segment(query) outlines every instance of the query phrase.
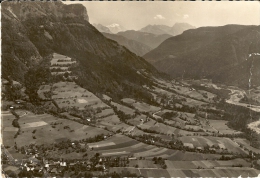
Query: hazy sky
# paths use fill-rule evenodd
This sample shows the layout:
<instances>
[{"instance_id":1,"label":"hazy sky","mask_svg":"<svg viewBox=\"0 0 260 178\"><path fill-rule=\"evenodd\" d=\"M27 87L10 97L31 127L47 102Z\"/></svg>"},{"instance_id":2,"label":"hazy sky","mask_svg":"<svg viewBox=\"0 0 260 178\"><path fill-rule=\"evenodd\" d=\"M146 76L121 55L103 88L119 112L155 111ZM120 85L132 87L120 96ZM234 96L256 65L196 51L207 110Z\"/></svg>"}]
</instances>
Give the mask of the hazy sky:
<instances>
[{"instance_id":1,"label":"hazy sky","mask_svg":"<svg viewBox=\"0 0 260 178\"><path fill-rule=\"evenodd\" d=\"M176 2L164 1L144 2L130 1L84 1L82 2L65 2L66 4L77 3L83 4L87 9L90 21L90 23L99 23L106 26L114 23L119 24L127 29L133 29L137 30L149 24L161 24L171 26L177 22L186 22L197 27L204 26L219 26L229 24L260 25L260 3L255 1L253 2L242 2L238 1L228 2L230 1L222 2L218 2L214 1L208 2L174 1Z\"/></svg>"}]
</instances>

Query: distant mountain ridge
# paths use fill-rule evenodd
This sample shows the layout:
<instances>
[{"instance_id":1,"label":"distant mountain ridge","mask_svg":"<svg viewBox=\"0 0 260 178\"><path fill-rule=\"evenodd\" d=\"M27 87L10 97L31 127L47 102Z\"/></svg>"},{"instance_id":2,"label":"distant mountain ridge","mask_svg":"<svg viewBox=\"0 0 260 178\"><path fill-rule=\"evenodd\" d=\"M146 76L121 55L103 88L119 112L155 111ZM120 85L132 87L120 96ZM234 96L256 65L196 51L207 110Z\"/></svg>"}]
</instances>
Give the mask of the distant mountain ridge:
<instances>
[{"instance_id":1,"label":"distant mountain ridge","mask_svg":"<svg viewBox=\"0 0 260 178\"><path fill-rule=\"evenodd\" d=\"M179 35L180 34L187 30L192 29L196 28L195 27L187 23L175 23L172 27L165 25L148 25L145 27L139 30L140 32L144 32L156 34L156 35L169 34L173 36Z\"/></svg>"},{"instance_id":2,"label":"distant mountain ridge","mask_svg":"<svg viewBox=\"0 0 260 178\"><path fill-rule=\"evenodd\" d=\"M138 56L142 56L152 50L153 49L148 46L144 44L134 40L131 40L120 35L115 34L103 33L104 36L119 43L120 45L124 46L132 52L138 55Z\"/></svg>"},{"instance_id":3,"label":"distant mountain ridge","mask_svg":"<svg viewBox=\"0 0 260 178\"><path fill-rule=\"evenodd\" d=\"M172 36L168 34L156 35L151 33L143 32L132 30L128 30L126 31L117 33L117 34L125 37L129 39L137 41L146 45L153 49L160 45L163 41L171 37L173 37Z\"/></svg>"},{"instance_id":4,"label":"distant mountain ridge","mask_svg":"<svg viewBox=\"0 0 260 178\"><path fill-rule=\"evenodd\" d=\"M118 24L114 23L106 26L105 26L101 24L92 24L98 31L106 33L110 33L115 34L119 32L127 30L122 26Z\"/></svg>"},{"instance_id":5,"label":"distant mountain ridge","mask_svg":"<svg viewBox=\"0 0 260 178\"><path fill-rule=\"evenodd\" d=\"M203 27L196 29L187 30L183 34L167 39L158 47L144 55L144 58L151 63L159 70L167 73L174 77L194 78L195 79L207 77L215 81L244 87L248 87L248 79L249 71L252 60L247 60L249 53L260 53L260 30L259 26L228 25L224 26L218 27ZM254 84L259 86L260 82L260 77L257 79L258 74L255 70ZM253 63L257 66L258 62Z\"/></svg>"}]
</instances>

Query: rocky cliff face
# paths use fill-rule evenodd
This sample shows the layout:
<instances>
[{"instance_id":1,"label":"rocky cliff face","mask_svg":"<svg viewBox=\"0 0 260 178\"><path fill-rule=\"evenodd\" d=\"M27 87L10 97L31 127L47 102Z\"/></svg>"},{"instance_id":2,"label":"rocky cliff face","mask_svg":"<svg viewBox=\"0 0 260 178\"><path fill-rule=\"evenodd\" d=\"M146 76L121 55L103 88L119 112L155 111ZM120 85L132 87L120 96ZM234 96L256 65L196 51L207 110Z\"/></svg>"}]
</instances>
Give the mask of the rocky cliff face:
<instances>
[{"instance_id":1,"label":"rocky cliff face","mask_svg":"<svg viewBox=\"0 0 260 178\"><path fill-rule=\"evenodd\" d=\"M2 4L3 8L3 13L2 13L4 17L9 17L10 20L14 17L18 20L24 21L33 17L37 18L42 17L46 17L51 15L54 19L58 20L59 18L63 18L70 17L82 19L88 21L89 21L89 19L86 8L83 5L79 4L65 5L61 2L57 1L58 2L42 2L38 3L32 2L23 2L18 1L14 2L5 2Z\"/></svg>"},{"instance_id":2,"label":"rocky cliff face","mask_svg":"<svg viewBox=\"0 0 260 178\"><path fill-rule=\"evenodd\" d=\"M60 33L59 31L55 32L57 28L62 26L61 22L67 19L76 19L76 21L87 22L88 18L87 12L85 7L81 5L65 5L60 2L3 2L2 5L2 54L3 76L11 75L16 79L20 81L23 80L23 76L29 67L33 66L40 62L42 58L52 52L52 47L54 47L55 33Z\"/></svg>"}]
</instances>

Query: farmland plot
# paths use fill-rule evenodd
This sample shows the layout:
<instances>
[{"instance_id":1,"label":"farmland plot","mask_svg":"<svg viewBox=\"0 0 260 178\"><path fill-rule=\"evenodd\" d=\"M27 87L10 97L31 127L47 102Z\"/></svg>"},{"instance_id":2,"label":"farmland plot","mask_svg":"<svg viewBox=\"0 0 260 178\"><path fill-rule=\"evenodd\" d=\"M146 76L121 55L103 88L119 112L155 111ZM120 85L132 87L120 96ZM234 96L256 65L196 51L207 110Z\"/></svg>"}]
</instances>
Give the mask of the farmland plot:
<instances>
[{"instance_id":1,"label":"farmland plot","mask_svg":"<svg viewBox=\"0 0 260 178\"><path fill-rule=\"evenodd\" d=\"M191 107L197 106L201 106L206 104L208 104L202 101L199 101L194 99L188 98L185 99L187 100L182 103L185 105L187 105Z\"/></svg>"},{"instance_id":2,"label":"farmland plot","mask_svg":"<svg viewBox=\"0 0 260 178\"><path fill-rule=\"evenodd\" d=\"M1 124L3 144L6 146L14 146L15 142L14 141L14 135L17 133L18 129L19 128L14 127L12 124L12 123L15 118L16 117L9 112L2 112L1 115Z\"/></svg>"},{"instance_id":3,"label":"farmland plot","mask_svg":"<svg viewBox=\"0 0 260 178\"><path fill-rule=\"evenodd\" d=\"M116 106L118 110L119 110L123 112L128 115L134 115L135 111L135 110L126 106L124 106L120 104L113 102L111 102L111 105Z\"/></svg>"},{"instance_id":4,"label":"farmland plot","mask_svg":"<svg viewBox=\"0 0 260 178\"><path fill-rule=\"evenodd\" d=\"M160 168L160 166L156 164L154 164L154 162L150 160L130 160L129 165L129 167L135 167L135 165L138 165L139 168Z\"/></svg>"},{"instance_id":5,"label":"farmland plot","mask_svg":"<svg viewBox=\"0 0 260 178\"><path fill-rule=\"evenodd\" d=\"M74 63L77 61L71 61L71 58L68 57L60 54L55 53L54 52L53 57L51 61L51 66L53 66L55 64L62 65L60 64L69 63ZM61 62L58 60L61 60L65 62Z\"/></svg>"},{"instance_id":6,"label":"farmland plot","mask_svg":"<svg viewBox=\"0 0 260 178\"><path fill-rule=\"evenodd\" d=\"M123 98L121 101L128 104L132 104L136 102L134 99L128 98Z\"/></svg>"},{"instance_id":7,"label":"farmland plot","mask_svg":"<svg viewBox=\"0 0 260 178\"><path fill-rule=\"evenodd\" d=\"M222 120L209 120L211 126L217 130L220 132L218 133L229 134L236 134L241 133L241 132L234 130L230 128L226 125L228 121Z\"/></svg>"},{"instance_id":8,"label":"farmland plot","mask_svg":"<svg viewBox=\"0 0 260 178\"><path fill-rule=\"evenodd\" d=\"M131 119L129 119L129 122L134 125L140 125L144 122L142 121L145 121L149 118L145 115L141 114L142 115L137 115L135 118Z\"/></svg>"},{"instance_id":9,"label":"farmland plot","mask_svg":"<svg viewBox=\"0 0 260 178\"><path fill-rule=\"evenodd\" d=\"M77 107L82 110L87 106L89 106L95 109L99 107L101 108L108 107L108 106L92 93L84 89L77 85L73 82L57 82L59 83L55 83L52 87L53 94L52 99L54 99L61 108L64 107L70 107L74 106Z\"/></svg>"},{"instance_id":10,"label":"farmland plot","mask_svg":"<svg viewBox=\"0 0 260 178\"><path fill-rule=\"evenodd\" d=\"M238 168L228 168L208 169L194 169L190 170L186 169L168 169L146 168L125 168L115 167L117 168L112 168L108 171L112 172L117 171L115 172L127 171L146 177L160 178L163 177L240 177L238 176L245 177L257 177L260 172L260 171L252 168L242 168L244 169Z\"/></svg>"},{"instance_id":11,"label":"farmland plot","mask_svg":"<svg viewBox=\"0 0 260 178\"><path fill-rule=\"evenodd\" d=\"M95 116L99 117L97 118L104 117L111 115L114 115L115 114L113 109L105 109L100 112L102 113L99 113Z\"/></svg>"},{"instance_id":12,"label":"farmland plot","mask_svg":"<svg viewBox=\"0 0 260 178\"><path fill-rule=\"evenodd\" d=\"M235 153L242 154L247 154L244 150L239 147L238 144L231 140L231 139L223 137L210 137L192 136L185 136L180 138L181 139L183 143L188 143L193 144L194 147L202 147L202 148L207 145L211 147L212 146L214 145L220 147L220 149L225 150L227 150Z\"/></svg>"},{"instance_id":13,"label":"farmland plot","mask_svg":"<svg viewBox=\"0 0 260 178\"><path fill-rule=\"evenodd\" d=\"M245 149L253 152L256 153L260 154L260 150L251 146L250 143L251 142L245 139L239 138L235 138L234 141L240 145Z\"/></svg>"},{"instance_id":14,"label":"farmland plot","mask_svg":"<svg viewBox=\"0 0 260 178\"><path fill-rule=\"evenodd\" d=\"M35 115L29 112L26 116L20 118L18 121L21 128L21 133L15 140L18 146L30 145L30 143L41 144L49 144L57 142L68 139L75 140L79 140L95 136L101 134L107 134L111 132L102 129L84 125L71 120L61 119L48 114Z\"/></svg>"},{"instance_id":15,"label":"farmland plot","mask_svg":"<svg viewBox=\"0 0 260 178\"><path fill-rule=\"evenodd\" d=\"M196 161L174 161L166 160L165 162L168 168L179 169L197 169L198 167L206 169L211 169L219 167L233 167L237 165L240 165L244 167L250 167L250 163L242 159L233 159L235 160L221 161L210 160Z\"/></svg>"},{"instance_id":16,"label":"farmland plot","mask_svg":"<svg viewBox=\"0 0 260 178\"><path fill-rule=\"evenodd\" d=\"M105 127L109 130L115 132L119 130L123 131L123 132L128 130L130 126L131 128L132 126L126 124L120 121L120 120L117 115L111 115L106 117L105 117L101 119L98 119L98 123L97 125L104 127Z\"/></svg>"},{"instance_id":17,"label":"farmland plot","mask_svg":"<svg viewBox=\"0 0 260 178\"><path fill-rule=\"evenodd\" d=\"M151 156L151 157L155 156L159 156L164 157L171 156L169 155L175 151L164 148L160 148L152 145L148 145L122 135L116 135L111 137L104 141L93 143L88 144L89 147L93 147L95 151L97 151L103 155L104 156L114 156L123 154L127 155L131 155L137 157Z\"/></svg>"},{"instance_id":18,"label":"farmland plot","mask_svg":"<svg viewBox=\"0 0 260 178\"><path fill-rule=\"evenodd\" d=\"M141 112L149 112L153 113L160 110L160 108L155 106L150 105L146 103L143 103L137 102L133 104L134 107Z\"/></svg>"}]
</instances>

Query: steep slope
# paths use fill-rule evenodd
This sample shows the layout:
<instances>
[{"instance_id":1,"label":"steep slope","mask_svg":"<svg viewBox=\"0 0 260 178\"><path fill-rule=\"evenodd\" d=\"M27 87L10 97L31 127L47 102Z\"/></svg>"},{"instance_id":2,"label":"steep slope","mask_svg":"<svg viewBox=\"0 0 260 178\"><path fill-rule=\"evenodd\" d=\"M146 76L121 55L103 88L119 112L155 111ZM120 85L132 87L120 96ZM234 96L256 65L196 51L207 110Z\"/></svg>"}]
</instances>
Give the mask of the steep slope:
<instances>
[{"instance_id":1,"label":"steep slope","mask_svg":"<svg viewBox=\"0 0 260 178\"><path fill-rule=\"evenodd\" d=\"M156 34L156 35L169 34L173 36L179 35L180 34L187 30L192 29L196 28L195 27L187 23L175 23L172 27L165 25L148 25L145 27L139 30L139 31L144 32Z\"/></svg>"},{"instance_id":2,"label":"steep slope","mask_svg":"<svg viewBox=\"0 0 260 178\"><path fill-rule=\"evenodd\" d=\"M146 45L141 43L134 40L131 40L119 35L106 33L103 33L104 36L119 43L120 45L124 46L132 52L138 55L138 56L142 56L152 50L149 46Z\"/></svg>"},{"instance_id":3,"label":"steep slope","mask_svg":"<svg viewBox=\"0 0 260 178\"><path fill-rule=\"evenodd\" d=\"M175 77L198 78L205 77L212 78L216 81L228 83L230 82L234 82L234 77L239 72L238 68L248 68L246 67L250 62L250 60L246 61L250 53L257 53L260 49L259 43L260 33L259 27L255 26L228 25L221 27L204 27L193 30L189 30L178 36L170 38L164 42L157 48L145 55L144 58L151 63L158 69L167 73ZM241 81L240 85L246 86L244 81L240 80L242 75L237 75L241 77L236 79ZM246 76L245 72L243 76Z\"/></svg>"},{"instance_id":4,"label":"steep slope","mask_svg":"<svg viewBox=\"0 0 260 178\"><path fill-rule=\"evenodd\" d=\"M93 25L99 32L112 33L109 28L100 24L93 24Z\"/></svg>"},{"instance_id":5,"label":"steep slope","mask_svg":"<svg viewBox=\"0 0 260 178\"><path fill-rule=\"evenodd\" d=\"M74 58L78 61L78 65L73 68L74 74L78 76L77 83L95 92L113 93L119 95L125 92L124 88L132 89L133 92L139 90L138 87L145 83L149 83L146 78L141 76L136 72L139 70L144 70L151 74L158 75L157 70L144 60L132 53L124 47L113 41L106 38L89 23L86 8L82 5L65 5L60 2L4 2L2 5L2 35L3 39L2 43L3 57L2 55L3 72L2 74L4 78L10 75L16 80L23 82L23 77L28 68L32 68L47 58L46 57L54 52Z\"/></svg>"},{"instance_id":6,"label":"steep slope","mask_svg":"<svg viewBox=\"0 0 260 178\"><path fill-rule=\"evenodd\" d=\"M165 34L161 35L157 35L150 33L136 31L132 30L128 30L128 31L121 32L117 33L117 34L125 37L129 39L137 41L146 45L152 48L153 49L155 48L165 40L171 37L171 35Z\"/></svg>"}]
</instances>

